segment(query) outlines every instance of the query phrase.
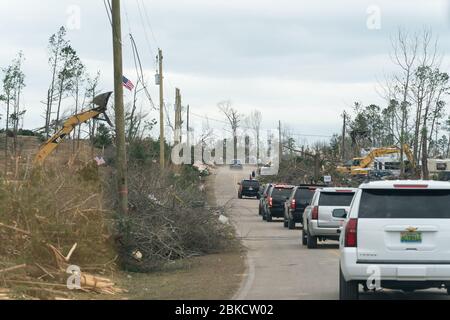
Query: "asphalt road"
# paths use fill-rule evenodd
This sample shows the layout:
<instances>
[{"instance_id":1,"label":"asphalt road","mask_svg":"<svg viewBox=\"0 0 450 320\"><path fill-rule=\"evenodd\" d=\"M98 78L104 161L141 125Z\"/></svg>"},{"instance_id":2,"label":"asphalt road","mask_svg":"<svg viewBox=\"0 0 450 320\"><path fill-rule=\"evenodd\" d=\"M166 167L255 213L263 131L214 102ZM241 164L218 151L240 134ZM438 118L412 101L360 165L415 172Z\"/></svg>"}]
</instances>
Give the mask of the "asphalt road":
<instances>
[{"instance_id":1,"label":"asphalt road","mask_svg":"<svg viewBox=\"0 0 450 320\"><path fill-rule=\"evenodd\" d=\"M215 194L218 205L226 205L232 221L236 227L238 235L247 249L247 271L241 287L234 298L240 300L274 300L285 299L289 300L310 299L338 299L339 250L337 242L331 241L320 244L318 249L310 250L301 245L300 239L301 231L299 227L295 230L290 230L283 228L282 220L275 219L272 223L265 222L258 214L258 201L254 199L237 199L238 182L243 178L247 178L254 168L248 167L242 171L230 170L224 167L219 169L216 173L215 182ZM360 299L450 299L445 290L433 290L419 291L407 294L400 291L383 290L382 292L361 293Z\"/></svg>"}]
</instances>

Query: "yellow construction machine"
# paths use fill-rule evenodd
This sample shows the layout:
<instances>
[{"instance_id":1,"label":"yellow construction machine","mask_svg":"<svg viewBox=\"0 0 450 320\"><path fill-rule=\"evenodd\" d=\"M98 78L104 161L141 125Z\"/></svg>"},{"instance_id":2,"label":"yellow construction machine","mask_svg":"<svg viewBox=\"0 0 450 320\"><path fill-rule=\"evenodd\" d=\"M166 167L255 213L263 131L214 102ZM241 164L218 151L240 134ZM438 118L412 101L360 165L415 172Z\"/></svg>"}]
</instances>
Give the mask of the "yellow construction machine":
<instances>
[{"instance_id":1,"label":"yellow construction machine","mask_svg":"<svg viewBox=\"0 0 450 320\"><path fill-rule=\"evenodd\" d=\"M111 122L105 112L107 107L107 104L112 93L113 92L109 92L98 95L94 98L92 102L93 104L97 105L97 107L80 113L72 116L65 121L62 128L60 129L51 137L44 143L41 146L38 152L35 157L34 162L37 165L42 165L47 157L54 151L63 140L66 137L75 129L75 127L92 119L97 119L102 113L106 119L100 119L106 121L112 126Z\"/></svg>"},{"instance_id":2,"label":"yellow construction machine","mask_svg":"<svg viewBox=\"0 0 450 320\"><path fill-rule=\"evenodd\" d=\"M386 147L376 148L372 150L364 157L360 157L354 158L342 166L337 166L337 171L341 173L347 173L353 176L363 175L367 175L370 171L370 167L374 162L376 158L384 156L390 154L400 153L400 148L393 146L391 147ZM408 145L404 143L403 147L403 151L411 165L414 169L415 164L413 155Z\"/></svg>"}]
</instances>

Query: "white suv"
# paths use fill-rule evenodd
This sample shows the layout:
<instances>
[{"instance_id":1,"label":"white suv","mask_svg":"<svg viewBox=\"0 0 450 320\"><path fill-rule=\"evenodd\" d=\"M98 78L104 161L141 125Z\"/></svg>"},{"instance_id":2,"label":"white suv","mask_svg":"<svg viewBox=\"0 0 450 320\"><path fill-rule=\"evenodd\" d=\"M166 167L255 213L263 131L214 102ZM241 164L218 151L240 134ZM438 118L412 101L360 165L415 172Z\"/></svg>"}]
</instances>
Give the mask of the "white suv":
<instances>
[{"instance_id":1,"label":"white suv","mask_svg":"<svg viewBox=\"0 0 450 320\"><path fill-rule=\"evenodd\" d=\"M360 283L366 290L381 288L398 289L410 292L418 289L439 288L446 289L450 294L450 183L433 181L379 181L361 185L354 198L348 214L342 210L335 211L334 216L346 218L341 234L340 243L340 299L358 299Z\"/></svg>"},{"instance_id":2,"label":"white suv","mask_svg":"<svg viewBox=\"0 0 450 320\"><path fill-rule=\"evenodd\" d=\"M333 215L334 210L342 209L349 209L352 200L357 189L353 188L334 188L329 187L316 190L309 206L304 209L303 216L302 244L305 245L310 249L316 248L318 240L339 240L339 231L344 219Z\"/></svg>"}]
</instances>

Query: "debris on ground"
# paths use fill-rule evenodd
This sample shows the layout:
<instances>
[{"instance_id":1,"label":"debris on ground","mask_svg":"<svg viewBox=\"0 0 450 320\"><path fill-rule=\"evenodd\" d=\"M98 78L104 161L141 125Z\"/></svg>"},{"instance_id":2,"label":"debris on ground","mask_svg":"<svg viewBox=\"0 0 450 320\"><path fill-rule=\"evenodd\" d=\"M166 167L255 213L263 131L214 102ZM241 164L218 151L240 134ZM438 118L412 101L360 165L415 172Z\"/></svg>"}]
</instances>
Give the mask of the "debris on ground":
<instances>
[{"instance_id":1,"label":"debris on ground","mask_svg":"<svg viewBox=\"0 0 450 320\"><path fill-rule=\"evenodd\" d=\"M0 300L11 300L10 295L11 293L9 289L4 288L0 288Z\"/></svg>"},{"instance_id":2,"label":"debris on ground","mask_svg":"<svg viewBox=\"0 0 450 320\"><path fill-rule=\"evenodd\" d=\"M229 218L223 215L220 215L219 218L219 222L221 222L223 224L228 224L229 222Z\"/></svg>"}]
</instances>

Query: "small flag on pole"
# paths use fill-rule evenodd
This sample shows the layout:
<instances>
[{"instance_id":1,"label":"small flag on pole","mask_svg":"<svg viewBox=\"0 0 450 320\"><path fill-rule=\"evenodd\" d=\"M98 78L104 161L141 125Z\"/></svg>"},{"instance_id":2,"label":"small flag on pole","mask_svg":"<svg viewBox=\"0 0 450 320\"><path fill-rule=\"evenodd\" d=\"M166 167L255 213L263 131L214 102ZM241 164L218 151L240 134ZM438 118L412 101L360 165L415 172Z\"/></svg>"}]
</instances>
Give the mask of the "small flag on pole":
<instances>
[{"instance_id":1,"label":"small flag on pole","mask_svg":"<svg viewBox=\"0 0 450 320\"><path fill-rule=\"evenodd\" d=\"M124 87L131 91L134 89L134 84L128 79L124 76L123 77L123 83Z\"/></svg>"}]
</instances>

